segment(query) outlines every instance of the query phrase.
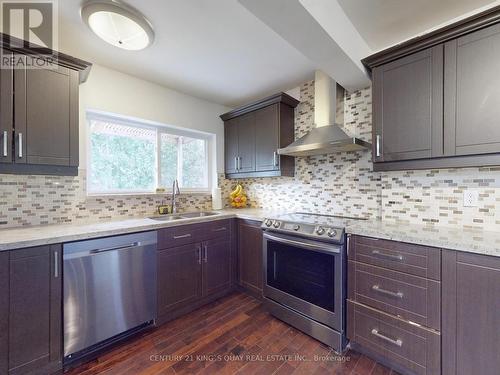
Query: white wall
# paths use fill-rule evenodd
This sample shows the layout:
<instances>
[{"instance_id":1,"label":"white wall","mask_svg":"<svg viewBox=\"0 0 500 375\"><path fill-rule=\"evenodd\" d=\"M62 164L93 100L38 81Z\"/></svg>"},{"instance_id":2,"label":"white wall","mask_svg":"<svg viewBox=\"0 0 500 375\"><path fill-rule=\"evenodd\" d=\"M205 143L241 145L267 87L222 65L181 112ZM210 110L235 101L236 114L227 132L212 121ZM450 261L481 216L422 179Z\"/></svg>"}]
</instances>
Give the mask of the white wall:
<instances>
[{"instance_id":1,"label":"white wall","mask_svg":"<svg viewBox=\"0 0 500 375\"><path fill-rule=\"evenodd\" d=\"M80 86L80 168L86 169L87 133L87 124L85 116L86 111L90 109L113 113L169 125L188 128L216 134L216 155L217 171L222 173L224 169L224 132L223 123L219 115L230 110L230 108L180 93L162 86L98 65L93 65L88 81Z\"/></svg>"}]
</instances>

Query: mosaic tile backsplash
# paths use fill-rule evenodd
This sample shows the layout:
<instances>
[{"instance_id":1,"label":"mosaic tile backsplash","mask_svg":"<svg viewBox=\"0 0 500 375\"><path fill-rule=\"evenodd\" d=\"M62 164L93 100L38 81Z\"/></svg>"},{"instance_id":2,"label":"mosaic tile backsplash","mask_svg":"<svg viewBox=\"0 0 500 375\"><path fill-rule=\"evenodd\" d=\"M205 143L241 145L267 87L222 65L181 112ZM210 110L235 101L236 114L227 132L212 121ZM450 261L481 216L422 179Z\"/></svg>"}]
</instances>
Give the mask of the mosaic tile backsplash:
<instances>
[{"instance_id":1,"label":"mosaic tile backsplash","mask_svg":"<svg viewBox=\"0 0 500 375\"><path fill-rule=\"evenodd\" d=\"M238 182L242 184L248 195L251 206L296 211L308 211L329 214L382 219L388 221L432 225L470 227L492 230L500 230L500 168L483 168L390 172L372 172L371 151L296 158L295 178L282 177L257 179L227 180L221 175L220 182L225 197ZM344 129L347 134L356 136L371 142L372 112L371 87L344 96ZM302 136L313 127L314 107L314 80L301 86L301 102L295 112L295 128L296 138ZM463 207L463 193L465 189L479 191L479 207Z\"/></svg>"},{"instance_id":2,"label":"mosaic tile backsplash","mask_svg":"<svg viewBox=\"0 0 500 375\"><path fill-rule=\"evenodd\" d=\"M380 219L388 221L432 225L471 227L492 230L500 230L500 167L372 173L371 151L296 158L296 177L226 180L222 174L219 181L226 202L232 188L238 183L242 184L248 195L250 206L291 211L304 211ZM0 175L0 228L63 223L77 223L149 216L155 213L156 207L167 197L155 195L139 196L86 197L85 171L81 170L78 177ZM371 88L367 88L344 96L344 130L349 134L370 141L372 115ZM296 137L300 137L313 127L314 109L314 82L310 81L301 86L301 102L296 109ZM181 195L179 202L179 210L211 209L211 197L207 195ZM479 207L463 207L463 190L476 190L479 194Z\"/></svg>"},{"instance_id":3,"label":"mosaic tile backsplash","mask_svg":"<svg viewBox=\"0 0 500 375\"><path fill-rule=\"evenodd\" d=\"M149 195L135 196L131 195L90 197L86 196L86 184L85 171L80 169L80 175L76 177L0 175L0 228L8 228L32 225L57 224L64 223L78 223L113 220L155 215L157 206L163 201L167 200L166 195ZM211 209L211 195L180 195L178 201L179 210Z\"/></svg>"}]
</instances>

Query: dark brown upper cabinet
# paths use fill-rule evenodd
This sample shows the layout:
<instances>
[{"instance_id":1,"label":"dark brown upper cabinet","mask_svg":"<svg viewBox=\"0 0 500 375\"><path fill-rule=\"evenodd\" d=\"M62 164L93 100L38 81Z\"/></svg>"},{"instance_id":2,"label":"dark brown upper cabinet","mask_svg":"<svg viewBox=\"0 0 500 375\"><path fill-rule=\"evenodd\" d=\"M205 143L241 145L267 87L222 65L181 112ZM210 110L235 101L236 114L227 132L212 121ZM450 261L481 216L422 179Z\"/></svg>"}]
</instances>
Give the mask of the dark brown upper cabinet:
<instances>
[{"instance_id":1,"label":"dark brown upper cabinet","mask_svg":"<svg viewBox=\"0 0 500 375\"><path fill-rule=\"evenodd\" d=\"M278 149L287 146L294 141L294 108L300 103L295 99L284 93L280 93L232 111L221 116L225 124L225 169L226 177L231 178L263 177L276 176L294 176L294 158L289 156L281 156L276 153Z\"/></svg>"},{"instance_id":2,"label":"dark brown upper cabinet","mask_svg":"<svg viewBox=\"0 0 500 375\"><path fill-rule=\"evenodd\" d=\"M470 155L500 152L500 127L498 121L500 114L500 77L499 72L500 50L500 23L449 42L445 43L445 58L447 62L445 66L445 130L446 138L445 147L446 155L452 156L459 155Z\"/></svg>"},{"instance_id":3,"label":"dark brown upper cabinet","mask_svg":"<svg viewBox=\"0 0 500 375\"><path fill-rule=\"evenodd\" d=\"M78 171L79 139L79 83L86 79L91 65L87 62L56 52L57 60L49 61L45 55L40 55L29 49L10 49L3 47L2 54L15 55L18 62L23 61L24 68L2 69L0 76L0 173L33 174L76 175ZM4 46L4 39L0 36L0 44ZM47 63L39 64L42 59Z\"/></svg>"},{"instance_id":4,"label":"dark brown upper cabinet","mask_svg":"<svg viewBox=\"0 0 500 375\"><path fill-rule=\"evenodd\" d=\"M59 66L54 68L44 69L28 69L15 71L15 139L16 145L15 162L31 165L44 165L74 167L78 167L78 124L79 120L78 105L78 72L64 67Z\"/></svg>"},{"instance_id":5,"label":"dark brown upper cabinet","mask_svg":"<svg viewBox=\"0 0 500 375\"><path fill-rule=\"evenodd\" d=\"M0 164L12 164L12 153L13 109L13 81L14 83L13 74L13 69L5 67L0 70L0 150ZM4 49L1 52L4 57L12 57L12 53Z\"/></svg>"},{"instance_id":6,"label":"dark brown upper cabinet","mask_svg":"<svg viewBox=\"0 0 500 375\"><path fill-rule=\"evenodd\" d=\"M375 113L373 137L374 157L374 162L429 158L435 156L442 156L443 150L443 108L442 101L443 79L443 47L440 45L377 67L373 69L373 83L374 87L373 98Z\"/></svg>"},{"instance_id":7,"label":"dark brown upper cabinet","mask_svg":"<svg viewBox=\"0 0 500 375\"><path fill-rule=\"evenodd\" d=\"M256 161L256 155L255 151L256 145L256 136L255 132L256 126L256 113L249 113L239 117L237 122L238 142L238 151L237 172L240 173L250 173L255 171Z\"/></svg>"},{"instance_id":8,"label":"dark brown upper cabinet","mask_svg":"<svg viewBox=\"0 0 500 375\"><path fill-rule=\"evenodd\" d=\"M500 103L498 64L500 57L500 7L495 7L472 17L378 53L362 61L372 71L373 85L373 161L375 171L414 169L443 168L500 165L500 129L497 125L500 114Z\"/></svg>"}]
</instances>

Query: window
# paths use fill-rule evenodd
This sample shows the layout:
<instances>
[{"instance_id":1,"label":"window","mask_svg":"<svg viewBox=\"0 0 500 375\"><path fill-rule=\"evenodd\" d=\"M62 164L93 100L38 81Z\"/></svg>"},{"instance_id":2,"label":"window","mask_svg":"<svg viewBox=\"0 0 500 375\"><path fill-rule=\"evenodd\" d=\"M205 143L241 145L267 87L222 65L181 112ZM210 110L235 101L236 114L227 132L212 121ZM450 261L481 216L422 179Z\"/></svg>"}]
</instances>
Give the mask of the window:
<instances>
[{"instance_id":1,"label":"window","mask_svg":"<svg viewBox=\"0 0 500 375\"><path fill-rule=\"evenodd\" d=\"M88 177L87 185L89 194L150 193L155 192L157 187L164 187L169 192L174 180L178 179L180 188L186 191L210 191L210 176L209 147L214 135L121 118L117 116L106 115L88 111Z\"/></svg>"}]
</instances>

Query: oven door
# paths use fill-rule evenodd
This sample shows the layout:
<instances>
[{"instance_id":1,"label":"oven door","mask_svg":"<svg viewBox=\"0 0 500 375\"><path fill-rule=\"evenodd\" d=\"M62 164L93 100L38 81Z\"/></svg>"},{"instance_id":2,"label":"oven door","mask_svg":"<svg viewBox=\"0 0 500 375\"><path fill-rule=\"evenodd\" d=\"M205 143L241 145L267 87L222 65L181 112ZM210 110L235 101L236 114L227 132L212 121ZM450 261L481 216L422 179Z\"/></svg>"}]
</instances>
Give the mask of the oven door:
<instances>
[{"instance_id":1,"label":"oven door","mask_svg":"<svg viewBox=\"0 0 500 375\"><path fill-rule=\"evenodd\" d=\"M264 296L275 301L304 315L339 331L343 332L343 303L345 291L344 272L344 256L343 245L338 245L309 240L270 232L264 232Z\"/></svg>"}]
</instances>

